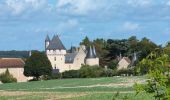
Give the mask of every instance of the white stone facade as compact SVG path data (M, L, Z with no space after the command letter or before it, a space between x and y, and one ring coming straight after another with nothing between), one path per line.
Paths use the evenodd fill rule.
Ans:
M82 45L78 48L77 47L75 52L68 53L62 43L59 39L58 36L54 36L52 40L51 41L47 35L47 37L45 42L45 46L46 54L47 56L50 61L53 68L54 69L58 69L60 73L61 72L67 71L70 70L78 70L82 67L81 66L86 64L89 65L93 66L94 65L99 65L99 58L95 57L96 58L87 58L87 52L86 47ZM56 43L57 42L59 43Z

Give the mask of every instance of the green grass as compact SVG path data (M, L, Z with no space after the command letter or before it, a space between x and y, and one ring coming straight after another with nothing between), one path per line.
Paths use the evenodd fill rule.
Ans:
M84 91L82 92L89 91L116 91L121 90L125 91L132 90L132 87L124 87L118 86L120 87L114 86L109 86L111 87L106 86L102 86L88 87L88 88L85 86L102 85L113 84L126 83L130 80L140 80L145 79L142 77L114 77L110 78L98 78L80 79L68 79L56 80L42 81L34 82L18 83L4 84L0 85L0 90L5 90L22 91L58 91L60 92L65 91L69 92L70 91ZM83 87L84 86L86 87Z
M15 91L25 92L25 93L29 92L29 94L20 95L13 95L9 96L5 95L0 95L1 100L19 100L17 99L26 100L45 100L50 97L52 100L55 98L57 98L60 100L112 100L115 93L118 91L122 94L120 94L120 98L118 98L118 100L130 95L132 97L134 96L133 83L136 81L143 80L146 78L142 76L140 77L120 77L102 78L98 78L78 79L67 79L55 80L43 81L31 82L19 83L1 84L0 87L0 93L4 91L11 91L15 93ZM130 100L143 100L143 96L136 96L133 98L128 99ZM149 100L150 96L144 96L146 99L144 100ZM71 95L70 97L66 97L69 95ZM65 97L63 98L58 98L59 97ZM119 84L123 84L124 85L119 85ZM80 94L83 93L83 95Z

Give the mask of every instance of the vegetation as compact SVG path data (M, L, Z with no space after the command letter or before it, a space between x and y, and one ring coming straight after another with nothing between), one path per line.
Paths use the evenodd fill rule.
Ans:
M127 39L110 39L106 40L102 39L96 39L92 41L90 41L88 37L85 37L80 44L82 44L86 46L93 45L95 45L96 49L96 51L100 59L100 65L103 66L107 66L112 69L114 69L117 62L117 57L121 54L122 56L126 56L132 59L133 55L133 53L137 53L138 61L140 61L147 56L154 50L157 48L162 48L162 47L157 45L153 42L146 38L139 40L134 36L131 37Z
M141 82L139 81L144 80L145 80L145 77L141 76L137 77L119 77L97 78L69 79L48 80L46 81L38 81L22 83L13 84L1 84L0 86L0 90L4 90L0 92L0 98L2 99L9 100L7 99L18 100L16 99L29 100L31 99L36 100L45 100L49 99L53 100L57 99L62 100L113 100L113 98L117 92L118 90L120 95L121 96L117 99L119 100L123 100L120 98L123 98L127 96L133 96L131 100L153 100L152 97L146 94L142 94L135 97L135 94L132 87L133 85L133 81Z
M34 52L31 57L28 58L25 63L24 70L24 75L26 76L30 76L34 77L37 81L38 80L40 76L45 75L43 76L50 75L51 75L52 71L52 67L50 62L47 57L44 53L36 52Z
M170 62L170 58L166 53L165 55L164 51L157 49L159 50L154 51L146 58L141 61L138 68L139 68L140 73L147 73L148 75L149 81L148 79L147 84L141 85L136 84L135 86L136 88L137 94L142 91L145 91L146 93L153 94L155 100L169 100L170 98L170 90L169 92L170 84L169 86L170 80L170 68L169 66Z
M8 68L5 72L5 73L0 74L0 81L3 83L10 83L17 82L17 79L15 78L10 74Z
M29 51L17 51L13 50L11 51L0 51L0 57L7 57L10 58L8 57L17 58L28 58L29 56Z
M70 71L66 71L62 73L62 78L80 78L80 75L79 70L68 70Z
M62 78L90 78L105 77L113 77L111 76L115 75L113 70L111 69L107 69L103 68L100 66L94 66L84 65L78 70L74 70L66 71L62 73Z

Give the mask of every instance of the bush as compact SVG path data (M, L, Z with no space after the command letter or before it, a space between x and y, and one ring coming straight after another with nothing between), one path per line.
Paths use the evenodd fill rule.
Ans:
M17 82L17 79L15 78L10 74L8 69L4 72L6 73L2 73L0 76L0 81L3 83L10 83Z
M111 77L115 75L115 74L114 70L110 69L106 69L104 75L106 77Z
M62 78L79 78L80 76L79 70L68 70L70 71L66 71L62 73Z
M134 75L134 69L121 69L123 70L118 70L117 73L118 76L120 76L124 74L127 75Z
M113 69L113 70L117 68L118 62L117 60L114 60L110 62L109 61L108 68Z
M92 78L101 77L105 75L104 68L103 68L99 66L95 66L83 65L80 70L80 77L83 78Z

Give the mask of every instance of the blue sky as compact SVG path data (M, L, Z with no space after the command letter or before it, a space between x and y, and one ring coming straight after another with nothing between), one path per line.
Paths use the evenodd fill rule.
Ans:
M65 46L68 48L72 45L78 46L80 41L87 35L91 40L97 38L102 38L106 39L110 38L117 39L127 38L133 35L137 36L140 40L142 37L146 37L159 44L164 44L168 41L170 41L170 0L0 0L0 50L44 50L44 40L47 34L49 34L51 38L55 34L59 34Z

